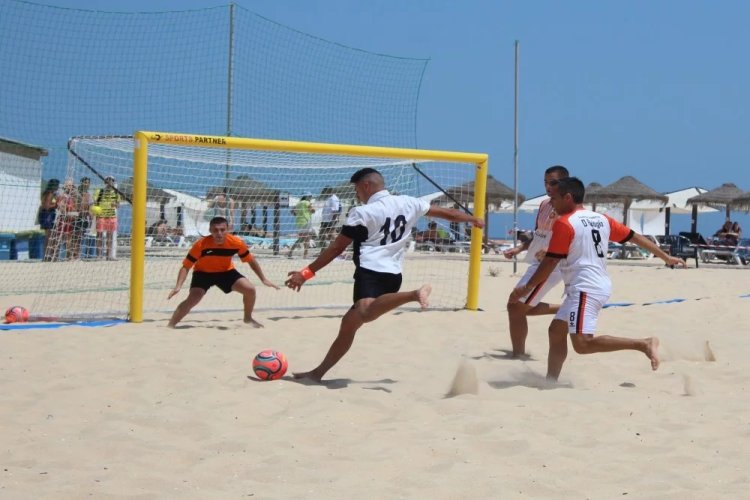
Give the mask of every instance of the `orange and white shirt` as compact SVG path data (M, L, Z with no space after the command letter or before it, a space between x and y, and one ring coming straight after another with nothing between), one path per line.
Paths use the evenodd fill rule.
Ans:
M247 244L240 238L231 234L227 234L223 243L220 245L215 242L213 236L206 236L195 242L184 259L183 266L187 269L194 267L194 271L211 273L228 271L234 269L232 259L234 255L239 255L241 262L251 262L254 257L249 251Z
M539 259L535 256L541 251L546 251L549 244L554 223L557 219L557 215L548 197L541 202L537 214L533 238L528 248L524 261L532 263L534 262L538 263Z
M635 232L606 215L582 209L580 209L558 218L554 225L547 256L562 259L558 266L561 270L566 293L583 292L606 295L611 294L611 282L607 272L606 262L609 240L623 243L631 239Z

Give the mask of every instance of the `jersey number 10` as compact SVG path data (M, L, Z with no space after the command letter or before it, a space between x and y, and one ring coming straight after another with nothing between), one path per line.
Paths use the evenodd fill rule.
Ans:
M406 218L402 215L398 215L393 222L394 224L393 229L391 229L391 217L386 218L384 225L379 229L384 233L383 237L380 241L380 245L386 245L389 235L391 240L391 243L399 241L403 237L406 226Z

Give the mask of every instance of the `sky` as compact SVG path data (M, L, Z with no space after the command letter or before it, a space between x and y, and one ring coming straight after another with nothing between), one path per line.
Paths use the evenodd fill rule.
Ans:
M680 0L609 2L598 0L556 1L444 0L240 0L234 3L279 23L321 38L372 52L398 56L430 59L420 91L416 139L420 148L482 152L490 154L490 173L511 187L514 183L514 42L520 41L518 189L529 198L541 194L544 168L561 163L586 183L597 182L605 185L629 174L661 193L693 186L711 189L731 181L744 191L750 190L746 135L750 108L750 68L746 63L750 34L745 25L750 15L750 2L728 0L719 2ZM132 0L125 2L86 0L43 0L36 3L65 7L110 11L163 11L196 9L228 4L219 0ZM698 230L711 235L723 222L723 213L699 216ZM491 221L490 237L512 228L512 216L496 215ZM673 231L689 230L690 216L672 216ZM750 227L750 217L740 211L732 215L744 227ZM519 227L533 226L531 216L521 215Z

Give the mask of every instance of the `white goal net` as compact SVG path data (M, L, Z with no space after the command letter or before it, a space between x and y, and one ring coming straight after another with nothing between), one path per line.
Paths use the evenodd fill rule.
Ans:
M305 267L338 232L348 210L356 203L349 177L361 167L374 167L382 173L391 192L425 198L434 203L471 210L472 190L476 166L470 163L428 162L391 158L373 158L340 154L312 154L170 145L151 143L148 148L144 300L144 314L172 311L187 292L189 278L181 294L167 302L167 294L174 285L181 263L193 242L208 234L208 220L217 214L230 219L230 230L245 240L269 279L283 288L279 291L262 286L247 265L237 261L234 265L258 287L256 310L333 307L342 309L351 306L354 265L349 251L326 267L297 294L282 287L289 271ZM127 318L129 304L134 141L132 137L78 137L70 140L67 179L60 179L56 218L47 243L46 261L30 262L2 274L8 289L38 317L72 318L109 317ZM427 283L433 284L432 307L459 308L466 306L469 241L468 227L439 220L434 228L426 218L419 222L419 241L413 241L405 263L402 291ZM242 310L242 297L212 288L194 312ZM302 239L299 211L294 210L302 200L310 201L313 235ZM331 197L337 197L342 208L339 217L331 217Z

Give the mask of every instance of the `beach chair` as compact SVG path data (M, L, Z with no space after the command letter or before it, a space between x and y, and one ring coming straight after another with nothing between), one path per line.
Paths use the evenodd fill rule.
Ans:
M691 258L695 259L697 269L699 266L699 247L692 244L688 238L682 235L666 235L664 238L664 243L669 245L669 254L673 256L683 258L686 262Z

